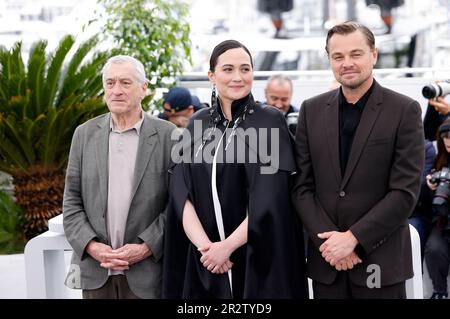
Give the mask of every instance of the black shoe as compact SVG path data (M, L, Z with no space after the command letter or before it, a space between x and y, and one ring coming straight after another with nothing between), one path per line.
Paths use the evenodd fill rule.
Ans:
M433 292L433 293L430 299L448 299L448 293L446 292Z

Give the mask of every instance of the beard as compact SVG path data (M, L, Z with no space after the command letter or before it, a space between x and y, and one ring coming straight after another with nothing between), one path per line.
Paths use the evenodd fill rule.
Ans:
M359 75L359 76L355 78L350 79L346 79L342 77L340 77L340 79L338 82L344 87L354 90L358 88L362 85L370 78L371 74L371 73L364 75L363 76L360 72Z

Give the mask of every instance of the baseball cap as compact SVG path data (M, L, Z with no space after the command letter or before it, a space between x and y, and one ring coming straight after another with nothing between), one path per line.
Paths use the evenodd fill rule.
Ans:
M190 92L186 88L180 87L175 87L170 89L168 93L164 97L164 108L167 112L171 113L175 113L183 110L189 107L192 103L192 98Z

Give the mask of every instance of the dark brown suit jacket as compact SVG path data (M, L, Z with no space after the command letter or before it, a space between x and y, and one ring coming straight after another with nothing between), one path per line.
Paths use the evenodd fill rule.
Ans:
M376 84L363 111L353 142L345 174L341 176L339 151L339 89L331 91L304 101L301 108L296 136L296 157L298 172L293 194L294 205L311 239L308 252L307 274L312 279L325 284L332 284L338 272L324 260L318 249L324 241L317 237L317 233L334 230L343 232L350 229L359 242L356 251L364 262L349 271L349 278L356 285L366 286L367 278L373 273L367 271L368 265L373 264L380 266L381 286L396 284L412 277L411 248L409 231L407 219L410 215L417 200L424 157L424 141L420 107L417 102L405 96Z

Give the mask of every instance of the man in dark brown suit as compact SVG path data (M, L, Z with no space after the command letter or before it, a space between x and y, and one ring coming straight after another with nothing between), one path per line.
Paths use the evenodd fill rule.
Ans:
M327 35L326 48L335 79L341 84L340 88L306 100L301 107L296 138L296 154L298 173L293 193L294 204L310 237L307 273L313 279L314 298L406 298L405 280L413 276L410 237L407 219L413 210L419 191L421 171L423 166L423 132L420 106L416 101L381 86L374 79L372 73L378 54L372 32L364 26L354 22L346 22L331 28Z

